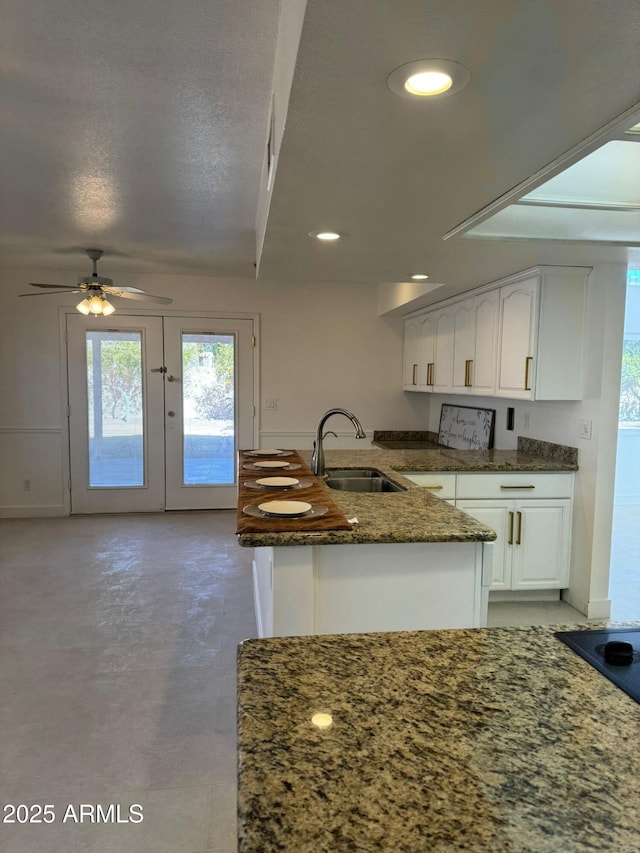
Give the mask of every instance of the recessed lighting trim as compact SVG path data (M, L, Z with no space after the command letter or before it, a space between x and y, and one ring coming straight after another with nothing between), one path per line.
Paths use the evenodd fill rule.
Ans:
M387 78L387 84L394 93L406 98L428 98L447 96L458 92L467 85L471 77L469 70L459 63L445 59L424 59L410 62L396 68Z
M412 280L417 281L423 281L428 279L429 275L421 273L415 273L410 276Z
M341 234L337 232L325 230L326 231L315 231L309 232L309 236L311 236L319 240L326 242L330 242L335 241L341 238Z

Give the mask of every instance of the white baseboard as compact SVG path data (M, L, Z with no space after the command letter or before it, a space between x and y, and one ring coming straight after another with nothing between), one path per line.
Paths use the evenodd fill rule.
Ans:
M30 518L67 516L64 505L56 505L34 506L0 506L0 518Z
M541 601L556 601L560 600L560 590L556 589L545 590L503 591L489 591L489 603L508 602L535 603Z

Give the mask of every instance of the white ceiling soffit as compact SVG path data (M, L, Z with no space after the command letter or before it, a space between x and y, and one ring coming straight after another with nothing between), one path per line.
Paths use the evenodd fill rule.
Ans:
M635 134L629 134L628 138L609 142L523 196L519 200L466 231L465 236L472 238L544 240L591 242L604 242L614 245L640 246L640 138Z

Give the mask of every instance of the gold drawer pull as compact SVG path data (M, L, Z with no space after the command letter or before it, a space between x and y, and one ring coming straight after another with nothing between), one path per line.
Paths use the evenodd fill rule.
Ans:
M505 490L534 490L536 485L500 485L500 489Z
M417 369L418 365L417 364L413 364L412 379L412 383L413 385L417 385L417 378L416 373L417 375Z
M523 512L519 511L517 512L518 518L518 528L516 544L519 545L521 544L522 526L522 513Z
M531 390L530 381L530 371L531 363L534 359L531 357L526 357L525 362L525 373L524 386L524 390Z
M473 361L472 359L465 360L465 370L464 387L472 387L471 376L471 365Z
M426 381L427 386L433 386L434 382L433 379L433 371L434 363L428 363L427 366L427 383Z
M425 485L427 486L422 486L421 488L429 490L441 490L445 487L442 485Z
M508 544L513 546L514 523L514 514L511 510L509 513L510 521L510 528Z

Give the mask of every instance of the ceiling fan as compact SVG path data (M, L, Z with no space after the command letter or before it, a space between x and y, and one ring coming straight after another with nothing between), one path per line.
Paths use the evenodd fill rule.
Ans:
M41 288L51 288L50 293L85 293L85 298L76 306L77 310L86 315L91 314L108 316L116 310L106 297L112 297L154 302L164 304L171 304L172 298L156 296L147 293L139 288L114 286L112 279L100 276L97 272L97 263L103 254L101 249L86 249L86 253L93 263L93 271L91 275L79 277L77 285L61 285L30 282L31 286ZM40 293L26 293L18 296L40 296L46 294Z

